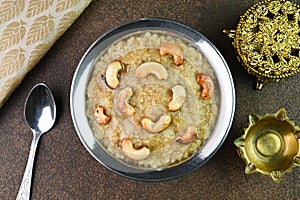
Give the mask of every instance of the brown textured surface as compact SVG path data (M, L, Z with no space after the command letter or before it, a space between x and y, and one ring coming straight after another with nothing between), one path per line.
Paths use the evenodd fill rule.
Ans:
M296 168L285 176L281 183L277 184L268 177L256 174L250 175L244 175L244 164L237 155L232 141L239 136L241 128L247 121L248 113L255 112L261 114L268 112L275 112L282 107L286 108L289 117L300 125L300 74L277 83L269 83L260 91L253 90L254 79L246 73L236 59L230 40L222 32L222 28L234 28L241 14L256 1L222 0L176 1L136 1L102 1L94 0L74 24L56 43L39 63L27 76L0 111L0 199L15 199L23 174L27 160L31 139L31 133L23 118L23 110L26 97L31 88L38 82L44 82L50 87L55 97L58 108L57 119L55 126L51 131L42 136L37 153L32 188L32 199L300 199L300 168ZM232 73L236 89L236 111L233 124L228 137L223 146L209 162L191 174L179 179L163 182L148 183L129 180L113 173L92 158L82 145L72 124L69 106L69 94L72 77L77 65L87 48L101 35L117 25L140 17L154 17L172 19L192 27L203 34L216 45L225 58Z

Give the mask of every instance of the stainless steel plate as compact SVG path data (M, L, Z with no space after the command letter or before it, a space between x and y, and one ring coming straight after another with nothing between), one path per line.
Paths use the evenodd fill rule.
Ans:
M71 87L70 96L70 106L73 122L78 135L81 141L85 147L94 158L109 169L121 175L132 179L146 181L159 181L177 178L192 172L208 161L217 151L223 143L231 127L235 109L235 92L232 77L225 60L213 44L206 39L203 35L188 27L177 22L163 19L140 19L122 25L110 31L98 39L86 52L80 62L74 75ZM219 92L219 111L216 122L211 135L204 143L197 153L193 157L182 164L160 170L147 170L135 168L118 161L108 154L98 143L94 136L85 113L86 105L86 87L91 73L93 69L93 64L100 53L116 40L128 34L144 30L161 30L170 32L182 36L191 41L196 48L206 57L212 67L217 78L217 85Z

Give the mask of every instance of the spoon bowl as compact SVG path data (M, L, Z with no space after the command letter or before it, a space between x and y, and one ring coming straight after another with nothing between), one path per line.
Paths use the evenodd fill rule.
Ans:
M33 87L29 94L25 103L24 114L25 120L29 126L33 133L33 137L31 145L27 165L24 174L23 178L18 194L17 199L30 199L30 190L34 160L36 150L39 139L42 134L50 130L54 124L56 116L56 107L55 103L54 98L49 88L43 83L39 83Z

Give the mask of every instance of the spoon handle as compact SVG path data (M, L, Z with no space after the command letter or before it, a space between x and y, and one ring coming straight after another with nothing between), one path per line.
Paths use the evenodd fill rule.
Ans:
M27 164L23 177L19 190L16 200L29 200L30 198L30 191L32 176L33 167L35 154L39 138L40 138L40 134L38 134L34 132L33 135L32 143L31 144L30 151L28 159Z

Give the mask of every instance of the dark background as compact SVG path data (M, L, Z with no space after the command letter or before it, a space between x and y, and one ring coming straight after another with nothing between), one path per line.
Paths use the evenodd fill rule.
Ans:
M91 4L26 77L7 102L0 110L0 199L15 199L21 182L27 161L32 135L23 118L23 112L25 100L31 88L39 82L44 82L49 86L55 97L58 111L55 126L46 134L42 136L37 153L32 188L32 199L300 199L300 168L294 168L291 173L287 173L280 184L273 182L270 177L264 176L259 174L245 175L244 170L245 165L238 156L233 141L238 137L243 126L248 120L248 115L254 112L259 114L274 113L281 108L285 108L290 118L300 126L300 113L299 109L300 101L300 74L294 76L278 83L273 82L266 84L261 91L253 90L255 81L238 62L230 40L221 32L224 28L235 29L240 16L252 5L259 1L221 0L200 0L196 1L180 0L164 1L160 0L152 1L139 0L111 1L94 0ZM90 45L103 34L119 24L143 17L151 17L171 19L189 26L205 35L222 53L228 64L233 77L236 90L236 110L232 127L224 144L211 160L194 172L182 178L170 181L149 183L130 180L122 177L110 171L94 160L81 143L73 126L69 106L69 95L72 77L81 58Z

